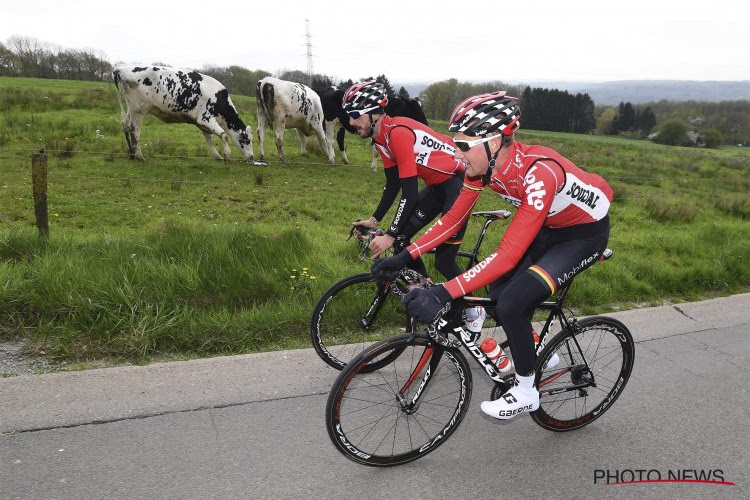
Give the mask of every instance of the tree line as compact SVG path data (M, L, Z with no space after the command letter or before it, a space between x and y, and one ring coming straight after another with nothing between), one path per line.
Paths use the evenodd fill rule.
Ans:
M0 76L28 77L98 81L111 78L112 65L106 60L103 54L88 50L65 49L32 38L19 36L11 36L4 45L0 41Z
M571 94L566 91L554 89L523 87L498 81L482 83L459 82L454 78L432 84L421 92L419 96L428 119L448 120L452 112L461 101L473 95L504 89L509 95L519 97L522 114L523 127L532 129L580 133L589 132L595 128L594 103L588 94Z
M571 94L567 91L508 84L501 81L493 81L482 83L460 82L454 78L430 84L421 91L419 97L428 119L447 120L457 104L467 97L500 89L520 98L523 128L578 133L593 133L641 138L649 137L668 144L694 144L711 146L721 144L750 144L750 101L699 102L695 101L676 102L663 100L659 102L635 105L624 101L617 106L596 106L588 94ZM0 76L28 77L99 81L111 79L112 65L103 54L89 50L64 49L29 37L12 36L4 43L0 42ZM219 80L231 93L255 97L257 81L272 74L262 69L252 70L236 65L226 67L209 65L197 70ZM345 87L370 77L337 81L330 76L319 74L310 75L300 70L282 70L277 73L279 78L305 84L317 90L334 86ZM394 90L385 74L374 78L385 85L389 96L411 97L404 87ZM170 64L153 62L158 65Z
M678 102L662 100L660 101L634 105L628 102L621 102L617 107L611 106L596 107L596 131L603 134L623 136L633 138L648 138L664 144L716 147L722 144L750 144L750 101L744 100L714 102L682 101Z

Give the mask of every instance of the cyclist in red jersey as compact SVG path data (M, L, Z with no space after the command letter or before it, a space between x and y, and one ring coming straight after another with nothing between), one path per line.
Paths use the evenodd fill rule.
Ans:
M343 108L349 115L351 124L362 138L371 138L383 161L386 182L379 204L371 217L364 221L358 221L353 224L374 228L391 207L400 190L401 195L393 221L385 233L374 238L370 244L371 254L375 257L393 246L398 253L409 244L410 238L440 214L445 214L455 201L461 190L464 177L464 165L454 157L455 147L450 137L437 133L425 125L409 118L388 116L384 111L387 101L385 86L380 82L365 81L353 85L345 93L342 104ZM456 230L436 246L435 265L437 269L446 279L451 279L460 274L461 270L455 260L466 226L465 221L455 226ZM416 260L408 262L409 266L426 276L426 268L417 255ZM422 189L418 189L418 179L422 179L425 185Z
M552 149L540 146L523 144L515 140L514 132L519 128L520 108L516 99L500 91L470 97L460 103L451 116L449 130L455 133L456 157L466 165L466 182L454 206L416 242L400 253L373 265L373 274L386 274L402 268L406 263L444 241L454 229L468 218L483 188L487 186L519 209L503 236L497 250L473 268L445 283L426 289L411 290L404 299L408 313L424 323L434 322L454 298L465 295L490 284L490 295L498 302L494 314L508 336L516 373L515 385L498 400L483 402L480 409L490 417L508 419L520 413L537 410L539 403L539 393L533 384L535 353L531 321L534 309L573 277L596 262L606 247L610 229L608 213L613 193L607 182L599 176L581 169Z

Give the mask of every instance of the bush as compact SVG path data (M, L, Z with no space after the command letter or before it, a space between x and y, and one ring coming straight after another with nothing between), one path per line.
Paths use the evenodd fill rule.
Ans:
M679 119L670 119L663 123L653 141L661 144L674 146L686 144L688 138L687 134L688 130L688 125L683 121Z
M716 148L720 147L723 142L723 137L721 133L716 129L706 129L700 132L700 137L702 138L703 142L707 148Z

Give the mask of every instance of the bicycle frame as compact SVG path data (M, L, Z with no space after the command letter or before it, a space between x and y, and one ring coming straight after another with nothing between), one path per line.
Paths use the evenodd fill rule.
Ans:
M494 308L496 301L490 298L474 297L464 297L454 301L453 305L444 318L440 320L436 328L428 327L428 335L435 340L435 345L427 348L410 376L401 389L401 405L406 413L416 411L421 397L424 393L435 373L446 347L463 347L482 368L485 374L497 384L503 392L509 389L508 377L504 377L476 343L481 334L470 332L464 328L463 312L466 308L480 306L486 308ZM574 365L539 382L540 395L548 395L577 390L596 385L595 381L577 339L573 337L577 349L583 362L578 365ZM562 329L576 328L576 320L569 321L563 311L563 304L573 280L571 279L564 287L559 290L555 300L546 301L538 306L537 310L549 311L540 333L540 349L544 347L544 341L555 320L559 321ZM542 391L543 387L565 374L580 367L583 373L587 373L592 377L589 381L549 391ZM410 401L404 401L403 396L424 370L419 387ZM568 345L568 359L573 360L573 353ZM458 341L448 338L448 334L455 336ZM507 341L500 345L506 348Z
M469 259L469 264L466 269L469 269L478 263L479 251L484 238L489 227L493 222L506 219L512 214L505 210L497 210L495 211L484 211L474 212L470 215L477 217L485 217L485 221L473 248L470 252L459 251L458 256L464 257ZM386 296L391 290L393 286L393 281L388 281L379 289L364 317L360 319L360 324L364 328L369 330L383 305ZM371 230L369 234L373 235L375 230Z
M485 222L484 222L479 235L472 250L470 251L459 250L457 256L469 259L467 270L479 263L479 251L484 238L489 227L493 222L506 219L511 216L511 213L505 210L497 210L495 211L482 211L474 212L470 215L477 217L485 217Z

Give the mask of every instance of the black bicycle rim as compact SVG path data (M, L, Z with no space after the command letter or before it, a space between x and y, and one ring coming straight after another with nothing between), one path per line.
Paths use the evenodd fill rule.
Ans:
M326 424L329 435L336 448L348 458L358 463L370 466L394 466L415 460L433 451L453 433L465 416L471 397L471 371L465 357L457 350L434 347L427 336L404 334L380 342L370 347L354 360L340 373L330 392L326 408ZM405 409L397 398L427 349L434 349L431 354L439 357L439 363L425 389L421 383L428 364L418 374L403 395L403 399L411 401L415 394L420 393L419 406ZM375 372L367 373L362 369L370 360L389 355L388 352L400 352L399 356L391 363Z
M536 364L536 383L540 393L540 408L532 414L533 420L546 429L559 432L577 429L594 421L613 405L624 389L631 373L634 360L634 346L631 334L623 324L612 318L594 317L579 321L574 335L568 330L562 331L551 340L540 355ZM546 366L555 353L560 361L553 367Z
M318 355L330 366L339 370L343 369L349 361L363 351L366 347L379 340L404 332L408 319L398 299L389 293L380 293L377 284L373 281L370 273L361 273L342 279L327 290L315 306L310 325L311 341ZM372 360L365 370L372 371L391 362L388 358Z

